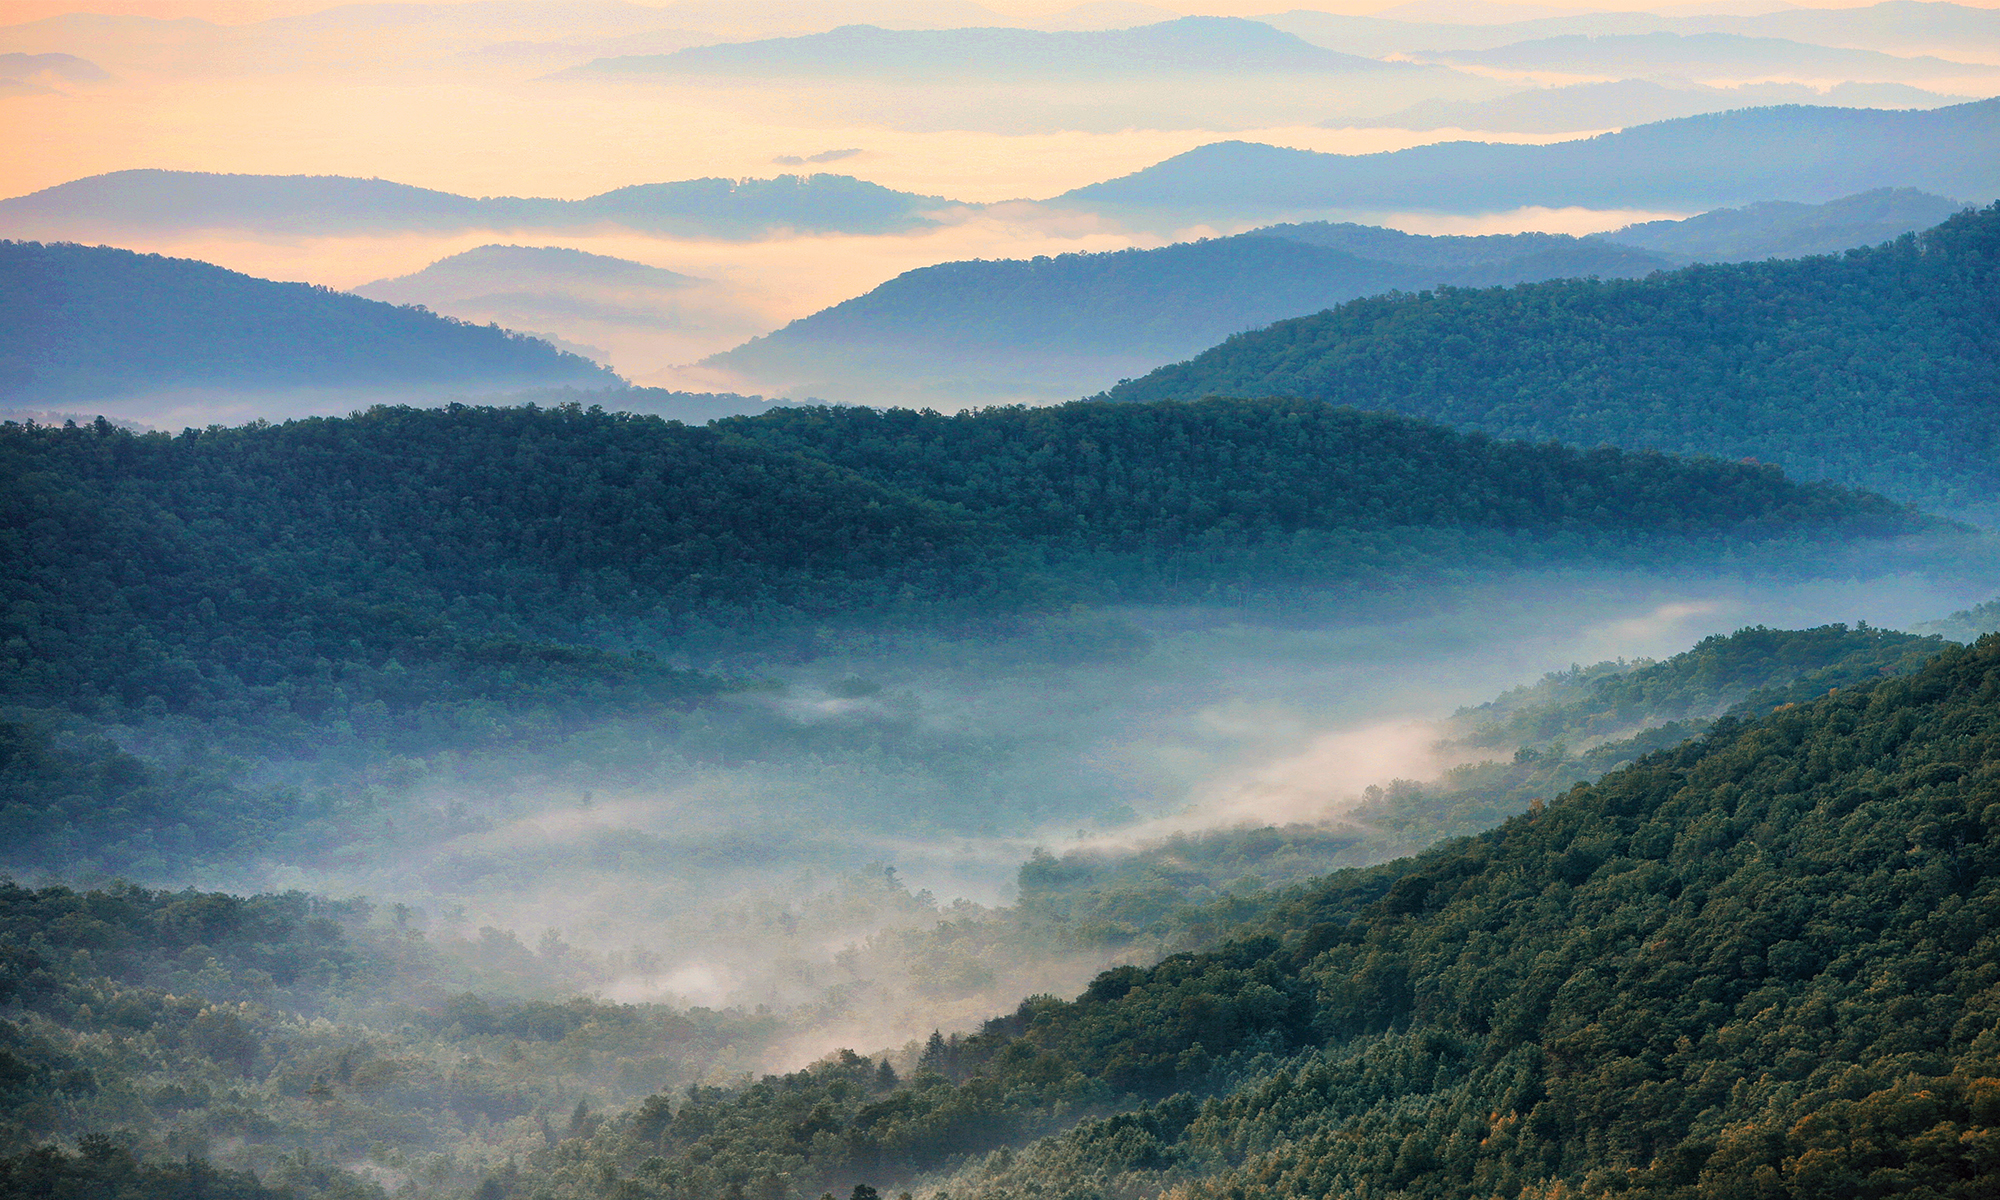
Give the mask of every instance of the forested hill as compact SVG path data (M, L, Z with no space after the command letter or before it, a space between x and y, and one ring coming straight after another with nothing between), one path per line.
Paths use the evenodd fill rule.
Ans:
M1173 1194L1199 1200L1611 1195L1639 1197L1989 1197L2000 1136L2000 838L2000 639L1945 653L1916 675L1865 684L1714 732L1556 797L1491 832L1377 869L1339 873L1301 890L1261 928L1218 950L1105 973L1074 1001L1037 997L969 1039L935 1039L905 1082L850 1054L742 1088L653 1097L632 1116L534 1155L511 1194L575 1198L620 1194L702 1199L902 1185L924 1172L953 1200Z
M384 388L443 385L480 390L539 385L616 383L611 372L539 340L305 284L267 281L197 261L67 244L0 242L0 400L15 402L74 402L180 388L255 389L310 387Z
M950 417L899 410L793 408L701 428L577 407L405 409L169 436L95 427L0 427L0 614L0 684L7 699L108 714L181 713L306 739L321 722L352 721L413 738L475 702L625 703L697 688L650 656L701 657L735 645L774 645L826 622L963 620L1084 601L1219 601L1332 587L1335 596L1504 568L1738 560L1764 570L1820 569L1854 540L1940 528L1941 524L1879 497L1791 481L1772 467L1495 441L1400 417L1340 410L1314 402L1218 401L997 410Z
M906 272L879 287L707 360L744 375L756 387L864 404L882 397L954 407L974 401L1068 398L1210 347L1230 334L1364 295L1453 283L1483 285L1570 276L1641 276L1685 261L1609 242L1536 234L1507 237L1420 237L1354 226L1302 225L1149 249L1011 260L953 262Z
M1506 436L1774 461L1795 477L1833 479L1945 510L2000 511L2000 412L1990 403L2000 377L2000 204L1961 214L1925 233L1844 255L1762 263L1698 266L1638 281L1571 280L1483 290L1450 289L1358 301L1233 338L1199 356L1111 389L1103 398L1122 401L1219 395L1300 396L1404 413Z

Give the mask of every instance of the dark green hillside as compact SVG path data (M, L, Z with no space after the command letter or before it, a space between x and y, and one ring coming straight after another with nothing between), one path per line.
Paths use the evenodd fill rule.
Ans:
M716 682L669 668L621 636L647 625L655 638L739 631L771 615L829 616L891 601L906 587L926 598L978 595L995 585L965 520L826 466L673 423L582 410L381 408L359 417L141 437L111 428L0 427L0 472L16 483L6 491L7 699L99 713L176 713L305 740L319 724L367 725L393 740L455 729L460 707L555 706L558 712L669 702L712 691Z
M1210 401L1126 407L1083 402L1044 408L1010 407L949 416L900 410L799 407L718 422L716 429L756 444L826 462L879 484L963 511L1048 555L1138 556L1138 596L1166 575L1295 579L1349 575L1362 563L1397 557L1386 542L1349 537L1395 530L1416 563L1439 530L1556 539L1541 552L1595 554L1626 538L1755 540L1793 537L1819 525L1880 532L1914 529L1920 519L1864 494L1793 484L1776 471L1753 465L1504 442L1453 433L1428 423L1303 401Z
M1612 662L1551 675L1535 687L1517 689L1490 703L1461 711L1452 721L1473 744L1498 747L1545 746L1556 739L1579 744L1643 726L1713 716L1755 699L1766 707L1816 697L1829 689L1867 681L1879 675L1905 673L1944 648L1941 639L1861 626L1830 625L1806 630L1779 630L1760 626L1705 638L1693 648L1664 661L1639 663L1628 669Z
M1814 569L1844 541L1936 528L1936 523L1875 496L1789 482L1773 468L1491 441L1404 419L1297 401L1003 409L959 417L852 409L791 409L699 427L578 408L377 409L357 417L139 436L111 427L0 427L0 505L5 699L104 715L179 714L304 740L316 725L343 721L393 738L455 728L459 706L553 705L555 715L687 698L714 686L653 658L749 645L771 648L822 622L917 621L1017 613L1077 598L1224 599L1338 582L1348 587L1511 566L1662 561L1743 553Z
M197 261L65 244L0 241L0 399L12 402L73 402L179 388L377 388L444 385L476 388L617 382L607 370L531 338L305 284L270 282Z
M1557 794L1705 732L1718 716L1759 717L1781 705L1816 699L1831 691L1917 671L1946 646L1941 639L1870 628L1832 625L1804 630L1745 629L1708 638L1688 651L1657 662L1605 662L1560 672L1454 715L1443 727L1456 749L1486 758L1447 770L1435 781L1385 780L1365 790L1356 806L1324 824L1225 830L1176 837L1140 850L1076 850L1057 857L1038 853L1018 874L1020 918L1081 942L1158 948L1158 954L1206 947L1270 908L1285 887L1342 867L1365 866L1424 851L1441 840L1480 833L1526 810L1533 799Z
M849 1058L728 1092L655 1097L628 1119L535 1155L521 1196L810 1196L827 1187L896 1186L922 1171L959 1170L941 1183L951 1197L1186 1195L1191 1197L1482 1196L1786 1197L1991 1196L2000 1147L2000 640L1945 653L1916 675L1850 688L1654 755L1483 834L1383 868L1338 874L1302 891L1258 932L1216 951L1105 973L1074 1001L1034 998L970 1039L935 1039L906 1083ZM1055 1136L1019 1151L981 1156L1047 1132Z
M1231 339L1186 363L1169 366L1104 394L1114 401L1218 395L1301 396L1414 415L1504 436L1774 461L1796 477L1831 479L1951 510L2000 504L2000 413L1987 401L2000 380L2000 205L1954 217L1927 233L1837 257L1696 267L1637 281L1564 281L1478 291L1455 289L1360 301Z

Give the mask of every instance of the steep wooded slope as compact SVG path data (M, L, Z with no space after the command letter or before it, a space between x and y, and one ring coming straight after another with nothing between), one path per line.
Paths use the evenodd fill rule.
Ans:
M1623 1195L1639 1197L1989 1195L2000 1131L2000 640L1945 653L1917 675L1853 688L1714 732L1559 797L1487 834L1374 870L1342 873L1304 890L1259 932L1214 952L1105 973L1073 1002L1038 997L966 1041L934 1040L908 1084L847 1055L742 1090L653 1098L630 1119L535 1156L532 1195L592 1197L623 1176L632 1196L799 1195L958 1167L943 1189L955 1198L1173 1193L1197 1197ZM1116 1109L1015 1154L979 1155Z
M1760 459L1780 464L1791 474L1870 487L1935 507L1966 508L2000 501L2000 413L1990 403L2000 368L2000 205L1958 215L1922 235L1836 257L1693 267L1647 280L1555 282L1477 291L1458 289L1358 301L1231 339L1196 358L1113 388L1105 399L1137 400L1214 395L1304 396L1410 414L1506 436Z

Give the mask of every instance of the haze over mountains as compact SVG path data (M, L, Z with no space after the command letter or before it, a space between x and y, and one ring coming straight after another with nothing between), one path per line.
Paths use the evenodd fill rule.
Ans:
M1448 290L1360 302L1238 336L1192 359L1113 388L1110 399L1151 400L1227 394L1301 396L1386 407L1508 436L1539 437L1775 461L1802 475L1871 487L1937 508L1991 510L2000 488L1988 465L2000 431L1983 399L1996 381L1992 347L2000 335L1985 296L2000 268L2000 203L1953 217L1925 234L1846 255L1686 269L1637 281L1561 281L1506 290ZM1729 312L1721 323L1701 313Z
M1144 220L1186 222L1222 214L1280 216L1340 208L1385 211L1425 210L1490 211L1535 206L1710 208L1781 198L1815 203L1881 186L1908 186L1952 197L2000 194L2000 99L1924 111L1896 111L1780 106L1663 121L1586 139L1538 147L1466 142L1439 144L1371 156L1338 156L1239 142L1208 145L1128 176L1075 189L1050 203Z
M446 233L468 230L579 229L611 224L662 235L753 238L779 231L893 232L926 224L920 210L943 203L936 198L901 194L845 176L816 175L740 181L717 178L633 186L578 201L503 197L474 199L380 180L297 176L233 176L136 169L73 182L0 202L0 226L24 237L90 236L114 230L163 231L239 230L290 235L414 231Z
M0 1195L251 1200L1320 1200L1990 1198L2000 1126L1996 634L2000 634L2000 11L1946 3L1775 10L1764 0L1620 13L1450 0L1338 13L1049 0L699 0L340 5L303 0L119 0L108 15L19 0L0 33L1 174L0 432Z
M632 376L644 376L697 357L715 341L760 330L764 319L729 288L712 281L617 258L561 248L486 245L446 258L410 275L372 282L353 289L355 294L395 304L418 304L472 323L494 323L546 337L559 329L563 347Z
M1817 206L1776 202L1673 222L1653 222L1583 239L1559 235L1419 236L1355 224L1280 225L1233 237L1145 250L1033 260L953 263L917 271L708 360L730 371L743 388L860 403L883 400L954 407L969 403L1067 397L1083 379L1112 382L1201 351L1236 333L1366 295L1452 286L1477 287L1562 277L1640 277L1694 260L1728 261L1824 254L1872 244L1936 224L1961 207L1953 201L1908 190L1883 190Z
M1524 133L1553 133L1635 125L1706 113L1783 104L1805 104L1841 107L1918 108L1937 107L1969 99L1933 93L1901 84L1843 82L1823 89L1796 83L1745 84L1732 87L1707 87L1682 82L1664 83L1641 79L1535 88L1480 102L1429 101L1355 125L1421 130L1470 129Z
M544 342L305 285L255 279L198 262L137 255L116 249L0 241L0 395L10 406L116 402L132 395L182 390L393 389L418 386L490 391L553 384L608 384L617 380L610 372Z

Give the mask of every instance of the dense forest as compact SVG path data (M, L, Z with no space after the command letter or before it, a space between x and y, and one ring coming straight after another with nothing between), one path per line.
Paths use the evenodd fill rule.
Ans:
M174 389L381 388L442 385L489 390L538 385L615 383L617 377L584 359L496 327L471 326L418 308L398 307L307 284L269 282L201 262L100 247L0 241L0 399L10 403L69 403Z
M646 1095L741 1072L778 1039L812 1031L818 1004L782 1016L565 999L642 965L638 951L606 961L546 936L539 947L400 906L290 894L241 897L116 886L94 889L0 887L0 1059L12 1117L0 1135L0 1179L140 1179L138 1194L178 1170L253 1185L229 1172L255 1167L267 1187L309 1197L369 1196L374 1182L448 1195L473 1194L492 1174L501 1195L537 1193L503 1166L592 1135ZM1473 834L1659 747L1676 745L1726 708L1744 717L1922 668L1937 639L1835 626L1803 631L1745 630L1658 663L1604 663L1565 672L1458 715L1453 731L1499 756L1425 784L1384 780L1346 820L1328 825L1217 831L1123 852L1038 853L1020 867L1018 903L992 910L961 902L941 911L881 875L772 913L767 902L743 935L768 939L775 924L810 942L866 911L886 928L845 953L824 1005L858 987L909 991L931 1012L989 1013L1030 991L1048 961L1149 963L1283 924L1327 870L1416 852L1441 837ZM911 1072L968 1070L979 1054L954 1037L928 1049L832 1061L866 1095L891 1096ZM304 839L275 826L258 831L301 858L339 834L330 823L298 817ZM1640 737L1590 744L1610 709ZM197 814L128 811L125 825L161 827ZM47 1147L51 1137L83 1147L68 1157Z
M717 686L666 661L832 621L978 617L1088 600L1227 599L1314 582L1364 589L1387 577L1440 578L1488 567L1650 561L1746 552L1811 569L1846 542L1944 528L1877 496L1791 482L1771 467L1494 441L1395 416L1354 413L1311 402L1245 402L991 410L957 417L857 409L786 409L700 428L576 407L380 409L359 416L142 436L110 426L0 426L0 468L6 472L6 699L91 714L170 713L297 737L315 723L386 721L414 737L430 721L451 727L468 705L518 700L598 707L695 695Z
M1994 999L1994 787L2000 642L1940 655L1924 669L1737 722L1552 798L1491 832L1378 868L1338 873L1307 888L1227 946L1103 974L1076 1000L1034 997L968 1039L933 1039L907 1078L850 1054L731 1093L699 1090L651 1099L634 1112L531 1156L524 1179L494 1180L499 1196L807 1196L826 1188L899 1186L926 1175L951 1197L1144 1195L1319 1197L1381 1191L1416 1196L1990 1195L2000 1044Z
M1022 867L1019 919L1059 930L1080 945L1129 945L1164 954L1199 948L1278 901L1284 888L1341 867L1365 866L1420 852L1443 839L1478 834L1526 810L1536 798L1553 796L1704 732L1719 718L1751 718L1848 687L1915 672L1945 647L1938 637L1836 625L1804 630L1747 629L1707 638L1690 650L1659 662L1605 662L1572 668L1457 713L1442 726L1451 749L1482 756L1429 780L1386 779L1366 789L1356 804L1323 823L1177 835L1141 849L1040 855Z
M1191 360L1111 389L1108 400L1138 400L1215 395L1300 396L1397 411L1503 436L1773 461L1795 476L1874 488L1933 508L1989 511L2000 499L2000 478L1994 472L2000 429L1985 398L1995 386L2000 334L1990 299L2000 275L2000 205L1958 215L1926 233L1844 255L1762 263L1700 266L1637 281L1563 281L1484 290L1452 289L1364 300L1235 337Z

